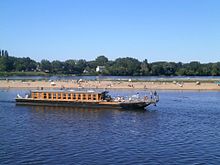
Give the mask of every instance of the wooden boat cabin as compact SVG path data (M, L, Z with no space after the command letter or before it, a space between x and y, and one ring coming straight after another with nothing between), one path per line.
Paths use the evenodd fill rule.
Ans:
M103 92L85 91L80 91L62 90L35 90L31 91L31 95L30 98L37 100L41 100L60 101L75 101L86 102L93 101L91 102L100 101L104 100L103 96L104 96Z

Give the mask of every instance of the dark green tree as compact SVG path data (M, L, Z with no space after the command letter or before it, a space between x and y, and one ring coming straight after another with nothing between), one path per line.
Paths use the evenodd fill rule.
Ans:
M95 61L88 61L87 64L87 68L86 66L85 70L92 74L95 74L97 65L97 62Z
M52 69L50 61L48 60L43 59L41 62L40 67L42 71L47 72L51 72L51 68Z
M75 67L77 75L78 74L82 74L85 69L87 66L87 64L86 60L81 60L83 59L76 61L76 67Z
M5 56L5 51L3 49L1 55L4 56Z
M151 75L156 76L165 75L164 64L164 62L155 62L151 64Z
M14 61L12 57L4 56L3 55L0 59L0 69L1 71L5 71L8 72L13 71L14 67L13 62L14 64Z
M7 58L9 56L8 52L9 51L5 50L4 54Z
M75 65L75 60L68 60L64 62L64 73L69 74L74 74L75 72L75 67L76 63Z
M141 64L140 68L141 66L140 73L141 75L146 76L150 75L150 64L149 66L148 62L146 58Z
M110 68L110 74L113 75L127 76L132 75L132 76L139 75L140 73L140 62L136 59L128 57L124 58L119 58L114 61L112 66Z
M105 66L107 64L108 60L108 58L103 55L102 56L98 56L95 61L97 66L99 65L100 66Z
M211 67L211 75L214 76L219 76L220 74L220 63L219 62L217 63L213 63Z
M56 60L54 62L53 60L51 64L52 68L52 72L56 74L59 74L64 73L64 67L65 69L63 62Z

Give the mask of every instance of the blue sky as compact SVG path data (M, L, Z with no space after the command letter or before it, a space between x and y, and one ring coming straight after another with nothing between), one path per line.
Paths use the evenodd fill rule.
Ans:
M142 60L147 59L151 62L156 61L163 61L188 62L192 61L209 62L213 62L220 61L220 0L0 0L0 19L1 23L0 30L0 49L7 49L11 55L19 57L30 57L38 61L45 59L54 60L81 59L92 60L100 55L104 55L110 59L113 60L119 57L133 57Z

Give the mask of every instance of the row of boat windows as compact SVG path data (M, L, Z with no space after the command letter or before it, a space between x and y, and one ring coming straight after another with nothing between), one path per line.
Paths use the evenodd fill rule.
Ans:
M97 96L96 94L92 95L94 94L87 94L89 95L83 94L72 94L72 98L71 99L71 94L69 93L65 94L67 93L47 93L49 94L45 93L41 93L37 94L38 93L34 93L33 92L32 97L36 99L38 98L49 99L65 99L72 100L70 99L77 100L75 99L80 100L97 100Z

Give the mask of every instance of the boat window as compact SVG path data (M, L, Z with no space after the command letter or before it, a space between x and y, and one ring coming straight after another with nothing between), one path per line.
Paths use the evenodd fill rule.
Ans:
M43 93L43 98L46 99L46 93Z
M93 100L96 100L96 95L93 95Z
M51 99L51 93L48 93L48 99Z
M32 98L37 98L36 93L32 93Z
M83 100L86 100L86 96L87 95L83 94Z
M66 99L66 93L63 93L63 99Z
M58 99L61 99L61 93L58 93Z
M91 100L91 94L88 94L88 100Z
M68 99L71 99L71 94L69 92L68 97Z

